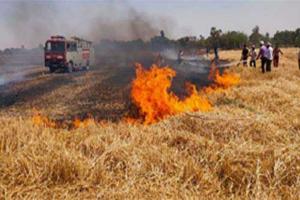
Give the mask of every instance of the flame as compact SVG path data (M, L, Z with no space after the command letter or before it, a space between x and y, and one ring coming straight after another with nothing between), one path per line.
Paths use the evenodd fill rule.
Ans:
M93 117L89 116L89 117L82 120L81 120L78 118L77 118L70 122L71 121L63 121L59 122L54 120L49 119L47 116L44 116L39 112L35 109L33 111L32 122L34 125L47 127L50 128L63 128L68 127L71 129L86 128L90 126L95 125L103 126L103 127L107 125L107 122L103 120L99 121L96 121Z
M218 86L223 88L226 89L235 85L239 84L240 82L240 76L237 74L233 73L229 73L229 72L225 70L221 76L218 70L216 70L215 80L214 80L215 82Z
M136 78L133 80L132 85L131 95L133 102L139 110L139 114L143 118L124 117L122 121L129 124L134 124L143 122L145 124L149 124L154 123L169 116L185 112L204 111L204 112L212 110L212 105L207 98L207 94L224 91L232 86L237 85L240 81L239 75L225 70L222 75L214 64L211 68L208 79L213 80L212 85L203 89L202 91L198 91L195 85L188 83L186 85L186 89L188 96L183 99L181 99L173 93L170 90L172 79L176 76L176 72L168 66L164 67L159 67L154 64L149 70L143 69L142 64L136 64ZM75 128L85 128L92 125L107 126L107 121L96 121L90 114L88 118L81 120L78 118L70 122L64 121L60 123L42 115L35 110L32 119L33 124L53 128L60 128L64 127Z
M57 123L56 123L48 118L49 117L42 116L40 112L34 111L34 114L32 118L32 121L34 125L43 126L51 128L55 128L57 127Z
M83 120L81 120L77 118L72 122L74 123L72 123L74 128L85 128L89 126L94 125L97 123L93 118L87 118Z
M153 65L149 70L145 70L140 64L136 64L136 79L133 81L132 86L131 94L133 101L139 108L141 113L144 117L144 123L147 124L153 123L168 116L176 114L183 112L194 111L209 111L212 107L209 101L203 96L201 96L197 90L195 85L191 84L187 84L187 89L190 95L181 101L176 95L169 91L171 84L172 78L177 74L174 70L168 67L159 68L157 65Z
M208 94L213 93L222 92L231 87L240 83L240 77L238 74L227 71L229 70L224 70L222 75L213 63L210 71L208 79L211 80L213 80L213 84L209 86L204 88L203 91Z

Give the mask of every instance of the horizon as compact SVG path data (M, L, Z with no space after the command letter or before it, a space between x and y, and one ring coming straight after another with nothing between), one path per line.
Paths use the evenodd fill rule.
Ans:
M298 11L300 7L300 2L296 1L256 1L252 0L246 1L202 1L192 0L176 1L164 0L163 2L155 0L151 1L133 0L129 0L125 2L115 1L84 1L76 0L60 2L56 0L50 1L23 1L18 0L14 1L4 1L0 2L0 28L1 32L0 49L11 48L18 48L23 45L27 48L33 48L43 43L52 35L63 35L67 37L74 35L98 42L101 38L127 40L135 39L139 36L146 37L141 39L148 40L151 36L159 35L159 30L164 30L167 38L177 39L186 36L209 36L210 28L216 27L224 32L231 31L237 31L245 33L249 36L253 28L257 25L260 27L260 33L264 34L269 33L271 37L278 31L291 30L295 30L300 27L300 12ZM134 34L131 29L138 32Z

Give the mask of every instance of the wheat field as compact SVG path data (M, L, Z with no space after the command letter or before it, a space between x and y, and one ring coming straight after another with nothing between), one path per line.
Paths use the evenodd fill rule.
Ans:
M46 94L40 92L38 98L26 93L19 102L11 106L1 107L0 114L0 199L300 199L300 72L297 61L297 48L285 49L279 67L270 73L262 74L259 67L255 68L236 66L232 66L230 70L241 75L241 84L223 92L207 96L214 106L211 112L193 112L176 115L151 125L129 124L121 120L114 120L113 116L126 111L127 104L116 101L104 104L97 100L106 101L106 96L113 95L118 99L128 93L130 87L126 84L124 91L117 91L112 88L105 92L101 91L93 79L90 83L96 90L89 89L79 84L91 78L89 73L85 76L74 76L71 81L75 81L76 89L69 88L64 79L64 75L54 76L56 83L65 82L62 86L53 88ZM92 123L85 127L75 129L61 128L51 128L33 123L31 116L33 106L46 116L70 116L76 106L82 106L76 112L85 112L90 108L96 108L91 114L102 112L110 114L112 119L104 123ZM221 58L234 62L240 59L240 51L224 51L219 54ZM13 91L34 85L35 91L39 88L34 81L28 81L14 87ZM53 76L41 74L35 81L52 81ZM82 102L78 96L82 92L92 98L90 102ZM45 82L45 90L49 89ZM108 77L102 76L103 80Z

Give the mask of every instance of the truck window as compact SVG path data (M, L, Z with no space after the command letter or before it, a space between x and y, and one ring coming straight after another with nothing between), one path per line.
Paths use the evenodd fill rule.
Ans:
M67 43L67 50L68 52L77 51L77 47L76 43Z
M49 52L51 51L52 52L64 52L65 50L65 43L63 42L57 42L51 41L50 43L50 41L46 43L46 47L45 50Z

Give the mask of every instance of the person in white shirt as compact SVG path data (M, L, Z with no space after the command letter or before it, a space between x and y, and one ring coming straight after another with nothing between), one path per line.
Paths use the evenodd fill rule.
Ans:
M271 47L271 43L269 42L267 43L267 47L266 58L267 56L266 70L267 72L271 72L271 66L273 58L273 48Z

